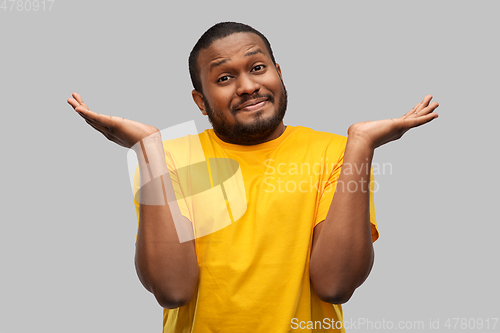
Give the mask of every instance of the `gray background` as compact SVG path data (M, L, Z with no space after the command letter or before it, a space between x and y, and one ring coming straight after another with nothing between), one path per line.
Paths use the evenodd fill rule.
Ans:
M50 12L0 9L1 52L0 107L2 114L2 240L0 244L0 332L161 332L162 309L138 281L133 263L136 220L126 162L126 149L116 146L85 123L65 101L75 90L94 111L124 117L163 128L194 119L200 132L210 126L192 101L186 57L201 34L215 22L230 20L248 23L264 33L271 42L289 93L289 105L285 123L345 135L348 126L355 122L400 117L429 93L440 103L438 119L377 150L374 163L392 163L392 174L375 175L380 187L375 198L381 237L375 244L377 261L369 278L344 307L345 320L390 321L423 321L429 330L429 320L440 320L440 331L500 332L500 323L493 329L448 330L444 325L448 318L500 318L498 254L498 166L496 129L499 83L499 1L377 1L273 3L269 1L228 2L92 1L54 1ZM366 331L367 326L350 331Z

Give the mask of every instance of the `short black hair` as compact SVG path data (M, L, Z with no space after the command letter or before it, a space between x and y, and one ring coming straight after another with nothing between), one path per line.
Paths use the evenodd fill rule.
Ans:
M235 33L248 32L258 35L263 41L266 46L274 66L276 62L274 58L270 43L264 35L252 27L243 23L233 22L220 22L210 28L202 35L193 48L189 56L189 70L192 83L195 90L202 93L202 85L200 77L200 70L198 67L197 61L200 51L209 47L214 42Z

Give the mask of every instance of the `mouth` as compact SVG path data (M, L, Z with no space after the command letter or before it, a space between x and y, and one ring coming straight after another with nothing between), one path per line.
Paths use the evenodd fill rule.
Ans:
M246 102L241 105L237 108L237 110L242 111L254 111L260 109L266 105L268 101L268 98L260 98L256 99L253 99Z

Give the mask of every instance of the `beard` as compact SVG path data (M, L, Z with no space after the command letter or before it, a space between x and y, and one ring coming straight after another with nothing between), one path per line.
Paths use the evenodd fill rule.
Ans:
M256 113L254 121L250 124L240 123L236 117L234 124L230 124L222 111L218 109L212 109L206 99L204 99L206 111L210 122L217 136L226 142L234 144L245 145L251 145L255 142L261 142L274 133L276 129L283 120L287 106L287 92L283 83L282 90L279 99L279 104L277 109L271 117L267 118L263 118L262 114L262 110ZM253 94L241 101L240 105L249 100L264 97L268 99L268 103L274 103L275 98L271 95L265 95ZM234 116L238 112L237 107L232 107L230 110Z

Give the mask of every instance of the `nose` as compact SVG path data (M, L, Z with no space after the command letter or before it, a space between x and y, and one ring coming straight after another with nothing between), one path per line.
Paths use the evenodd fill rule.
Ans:
M260 83L255 80L251 75L240 75L237 79L237 89L236 91L237 95L248 94L252 94L260 89Z

